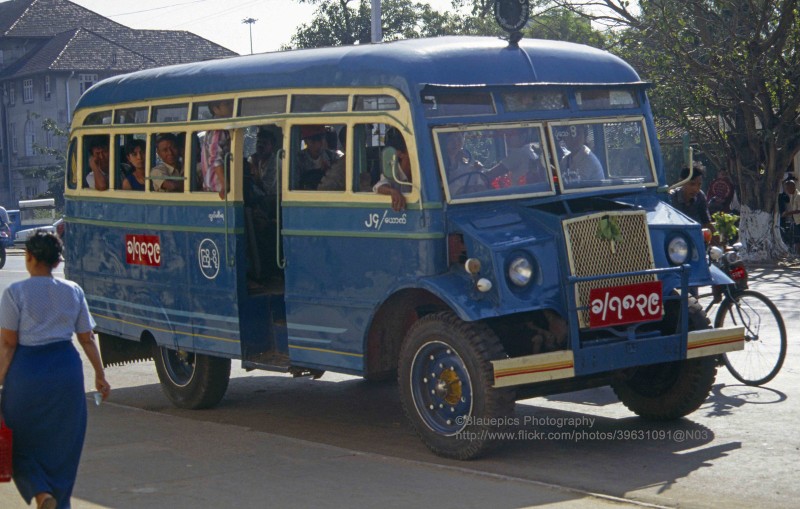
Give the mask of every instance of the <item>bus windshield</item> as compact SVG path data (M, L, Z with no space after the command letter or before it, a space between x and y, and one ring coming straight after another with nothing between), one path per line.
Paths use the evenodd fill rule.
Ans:
M554 193L553 182L545 158L543 128L542 124L530 125L518 125L479 126L462 129L443 129L437 132L436 138L442 177L450 200L475 199L495 199L521 195L538 195Z
M625 117L616 119L551 122L540 124L484 125L437 129L435 135L443 181L449 201L469 201L492 200L523 196L538 196L556 193L555 182L559 183L559 190L564 193L588 191L599 189L636 187L656 185L657 180L643 117Z

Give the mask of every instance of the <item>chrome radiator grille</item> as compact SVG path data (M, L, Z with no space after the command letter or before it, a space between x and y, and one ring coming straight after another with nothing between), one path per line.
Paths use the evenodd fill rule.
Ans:
M579 277L615 274L655 268L645 211L627 211L623 212L598 213L562 221L571 275ZM625 285L654 281L658 278L654 275L641 275L610 278L578 283L576 287L576 307L587 306L589 302L589 294L592 289ZM600 221L606 218L615 221L619 228L617 240L605 239L599 234ZM581 329L589 326L589 314L587 310L577 312Z

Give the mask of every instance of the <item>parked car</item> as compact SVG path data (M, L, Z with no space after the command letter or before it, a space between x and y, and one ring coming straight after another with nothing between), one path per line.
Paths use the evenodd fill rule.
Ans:
M65 226L63 218L60 218L51 225L43 226L21 230L17 232L14 238L14 244L17 245L24 244L33 233L38 230L46 231L56 233L63 241L64 230L65 232Z

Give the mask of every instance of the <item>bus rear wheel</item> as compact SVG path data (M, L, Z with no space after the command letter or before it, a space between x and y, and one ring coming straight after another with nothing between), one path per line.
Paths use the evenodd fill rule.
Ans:
M154 357L158 375L164 394L176 407L190 409L200 409L211 408L220 402L227 389L230 377L230 359L215 357L193 353L182 350L175 350L160 346L155 346Z
M493 371L491 360L505 358L505 353L496 335L485 324L464 322L451 312L442 312L423 317L411 327L401 348L398 371L400 397L406 414L418 435L429 449L440 456L463 460L475 458L485 453L498 443L496 431L514 413L514 391L493 388Z

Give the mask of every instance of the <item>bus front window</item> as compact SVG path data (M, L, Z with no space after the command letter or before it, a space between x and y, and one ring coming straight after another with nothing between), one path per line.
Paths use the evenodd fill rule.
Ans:
M552 192L552 182L542 143L542 126L504 126L489 129L453 130L443 130L436 135L440 156L440 164L450 199L458 199L525 194L538 194Z
M619 187L642 185L655 185L656 179L649 148L649 142L643 122L641 118L596 122L551 124L551 131L555 144L556 153L554 157L562 188L566 192L596 188Z

